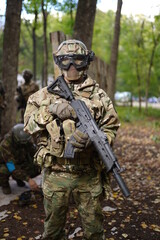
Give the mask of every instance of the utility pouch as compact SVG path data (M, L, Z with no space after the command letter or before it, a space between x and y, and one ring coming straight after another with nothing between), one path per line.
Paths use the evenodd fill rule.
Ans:
M50 150L50 154L57 157L62 157L64 148L64 135L62 123L58 120L60 119L56 119L46 125L46 128L50 136L50 138L48 140L48 147Z
M34 162L42 168L47 167L45 168L51 167L53 163L52 162L53 157L50 155L50 151L47 148L43 146L41 146L38 150L34 156Z

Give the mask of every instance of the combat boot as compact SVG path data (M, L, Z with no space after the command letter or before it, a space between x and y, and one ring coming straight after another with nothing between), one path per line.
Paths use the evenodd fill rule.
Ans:
M2 192L6 195L11 194L11 189L9 183L2 186Z
M18 186L20 187L24 187L25 185L25 183L21 180L16 180Z

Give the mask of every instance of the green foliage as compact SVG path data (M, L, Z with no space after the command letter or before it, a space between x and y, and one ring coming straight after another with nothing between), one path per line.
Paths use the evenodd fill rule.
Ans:
M151 22L147 20L144 16L139 16L137 20L133 19L132 17L128 18L122 15L121 24L121 33L119 49L118 70L118 74L117 89L120 91L130 91L133 95L137 95L138 91L142 93L140 95L145 96L146 80L148 76L149 67L151 56L153 52L154 46L154 41L157 37L159 33L159 26L155 20L155 22L151 24ZM159 78L160 80L160 64L158 60L160 53L160 42L156 49L155 53L154 62L151 71L151 82L149 90L149 96L160 96ZM138 66L139 75L140 83L140 87L138 84L137 66ZM152 33L152 31L152 24L154 29Z
M113 11L109 11L106 13L100 12L102 11L97 10L96 16L95 19L94 30L93 37L92 48L96 55L106 62L109 62L110 59L111 47L113 36L114 22L115 14Z
M154 31L152 32L151 22L143 16L138 16L136 19L131 16L129 17L122 15L121 20L121 30L119 48L117 75L117 91L130 91L133 95L138 96L139 91L144 97L146 85L146 79L148 72L149 64L154 44L153 32L156 38L160 32L160 16L155 17L155 20L153 21ZM42 74L43 44L43 20L41 10L41 0L24 0L24 8L26 12L32 14L34 17L35 9L38 13L38 21L36 25L34 21L30 21L22 20L21 25L20 47L19 62L19 73L25 68L29 68L32 69L32 57L33 53L32 46L32 28L36 27L37 45L37 73L39 78ZM49 33L55 31L62 31L69 36L72 36L77 4L78 0L68 0L70 1L62 0L45 0L44 3L48 14L47 21L48 53L48 63L49 65L48 72L52 74L53 70L53 63L51 46L49 38ZM92 48L96 55L109 64L114 29L115 14L112 10L105 13L97 10L95 20L93 37ZM154 62L151 71L151 82L149 90L149 96L160 96L160 42L159 41L155 51ZM0 36L0 60L2 57L2 46L3 34L1 31ZM136 63L138 66L141 84L142 85L138 86ZM130 121L130 111L125 117L127 121ZM1 60L0 61L0 73L1 71ZM56 13L55 10L59 10Z
M22 21L21 24L20 44L20 48L19 63L19 72L21 73L24 69L25 68L32 69L32 38L31 23L28 21Z
M160 113L159 109L150 108L149 107L147 113L146 111L143 107L141 112L139 112L138 107L134 107L120 106L116 106L116 109L118 113L119 119L120 117L120 122L124 123L126 122L133 123L131 124L137 123L141 124L141 122L144 123L149 126L150 125L151 125L156 128L160 128Z
M71 12L75 11L77 7L78 1L79 0L65 0L61 1L57 1L56 5L55 6L55 10L60 11L62 11L64 13L71 14Z
M69 15L57 13L57 15L53 15L53 14L48 15L47 27L48 47L48 71L51 75L53 72L53 62L51 45L49 39L49 33L52 32L57 31L61 31L70 36L72 35L73 28L72 27L72 22ZM32 26L33 22L25 20L22 20L21 25L20 47L19 62L19 71L21 73L25 67L26 68L32 69ZM43 43L43 30L42 17L43 16L39 15L39 20L36 27L37 43L37 72L38 78L40 78L42 73L42 69ZM74 15L75 17L75 12Z

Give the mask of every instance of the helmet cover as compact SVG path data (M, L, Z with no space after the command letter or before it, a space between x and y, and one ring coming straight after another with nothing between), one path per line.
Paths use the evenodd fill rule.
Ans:
M20 123L16 124L12 129L12 135L15 143L16 142L18 144L27 144L31 139L31 135L25 132L24 131L24 124Z
M79 71L86 69L89 64L91 63L89 62L94 60L93 59L94 54L92 51L88 51L87 48L84 43L78 40L76 40L72 39L74 40L69 40L62 42L58 48L58 50L53 54L55 62L59 67L59 68L64 70L68 70L71 64Z

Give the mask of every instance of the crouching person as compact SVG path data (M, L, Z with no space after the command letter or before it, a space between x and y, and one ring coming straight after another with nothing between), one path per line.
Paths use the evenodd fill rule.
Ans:
M33 163L33 157L36 151L36 147L35 146L31 140L31 135L28 134L23 131L24 125L22 124L16 124L11 130L10 132L6 134L4 138L0 144L0 185L4 194L9 194L11 193L11 189L9 183L9 177L12 176L12 178L16 181L18 186L21 187L25 186L24 180L25 181L27 181L29 185L32 190L38 190L38 187L37 183L31 178L35 177L40 174L39 168Z

